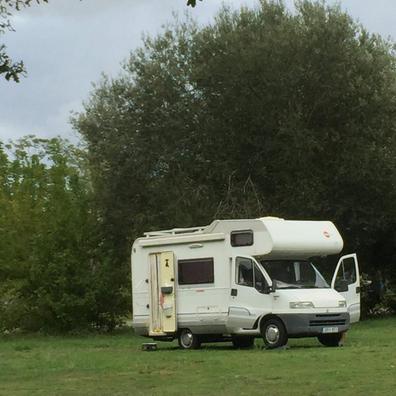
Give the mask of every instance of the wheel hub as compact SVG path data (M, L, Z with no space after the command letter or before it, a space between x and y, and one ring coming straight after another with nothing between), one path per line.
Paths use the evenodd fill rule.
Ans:
M193 336L191 332L184 332L181 336L181 341L184 346L189 347L192 345L193 340Z
M266 339L270 344L274 344L278 342L280 335L280 333L278 327L272 324L266 328L265 336L266 334Z

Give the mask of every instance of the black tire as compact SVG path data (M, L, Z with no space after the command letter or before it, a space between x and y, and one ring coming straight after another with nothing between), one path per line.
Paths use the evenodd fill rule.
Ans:
M192 333L190 329L182 329L179 333L178 340L179 346L183 349L196 349L200 348L201 344L201 342L198 335Z
M341 341L344 333L340 332L342 333L328 334L322 334L317 337L320 343L325 346L330 347L337 347L341 345Z
M283 323L280 319L275 318L271 318L266 320L261 324L260 328L262 337L265 344L268 349L273 349L281 347L287 344L288 340L288 337L286 329Z
M244 336L233 336L232 339L233 346L236 348L249 348L253 347L254 343L254 337Z

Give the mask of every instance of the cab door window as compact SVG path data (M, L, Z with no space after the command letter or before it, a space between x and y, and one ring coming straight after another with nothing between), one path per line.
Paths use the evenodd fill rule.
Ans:
M254 277L253 267L253 263L252 260L245 258L238 257L236 261L237 271L237 284L244 286L246 286L253 287Z
M263 293L265 290L267 284L265 280L264 276L256 264L254 264L254 286L258 292Z
M258 292L263 293L267 284L265 280L264 276L256 264L251 259L240 257L238 257L236 261L237 274L236 278L237 282L236 283L243 286L254 287Z
M336 276L334 288L338 291L348 291L348 286L356 282L357 277L356 276L356 269L355 262L353 258L345 258L342 262Z

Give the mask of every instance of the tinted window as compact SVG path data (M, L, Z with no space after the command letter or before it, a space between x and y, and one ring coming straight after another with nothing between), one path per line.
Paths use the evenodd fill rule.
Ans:
M295 260L276 260L268 261L262 260L260 263L272 279L274 285L277 289L288 288L329 288L329 286L316 268L309 261L301 260L303 261Z
M244 258L237 257L237 263L236 261L237 267L237 282L239 285L248 286L253 286L253 264L251 260Z
M213 258L205 258L201 259L179 260L178 263L178 283L182 285L193 284L214 283L214 265Z
M239 257L236 259L237 277L237 284L245 286L253 287L254 286L256 290L262 293L265 289L266 283L264 276L255 263L251 260L247 258Z
M258 292L263 292L265 288L266 284L266 282L264 276L255 263L254 268L254 282L256 290L260 291Z
M245 230L241 231L235 231L231 232L231 245L235 247L238 246L249 246L253 245L253 231L249 230Z

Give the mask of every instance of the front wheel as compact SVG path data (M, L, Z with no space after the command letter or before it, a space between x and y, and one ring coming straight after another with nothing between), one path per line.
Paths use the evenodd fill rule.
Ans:
M265 344L268 349L274 349L286 345L288 340L288 337L285 326L281 320L276 318L272 318L265 321L261 326L261 333L263 340Z
M190 329L182 329L179 334L178 339L179 346L184 349L196 349L200 348L201 344L200 340L198 335L192 333Z
M321 334L317 337L320 343L325 346L331 347L335 347L340 346L340 343L343 337L344 333L336 333L334 334Z
M236 348L249 348L253 347L254 343L254 337L244 336L233 336L232 339L233 346Z

